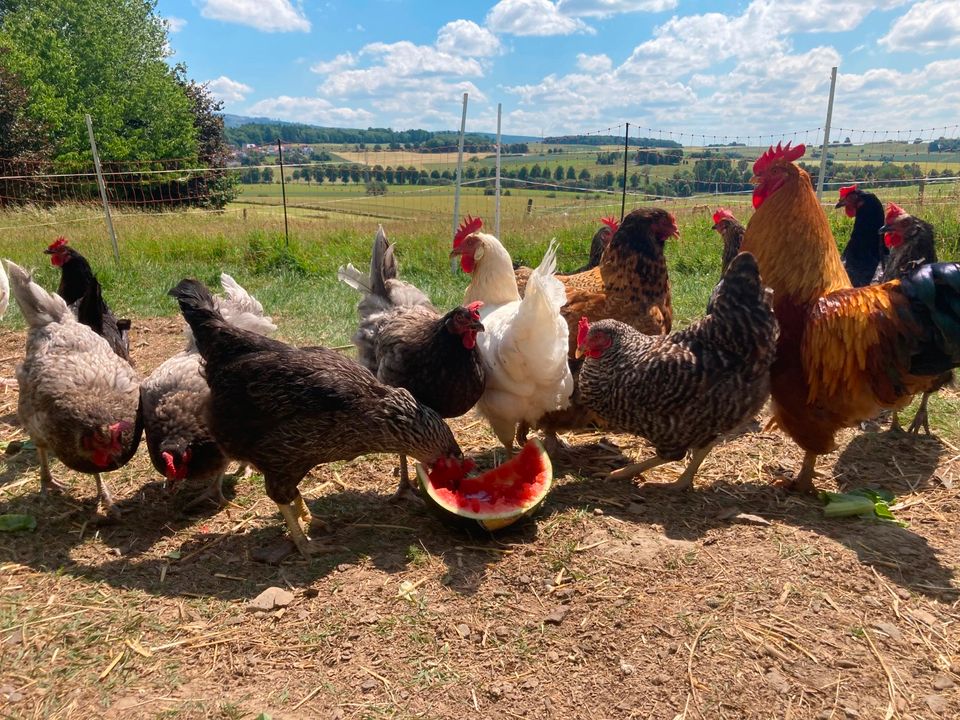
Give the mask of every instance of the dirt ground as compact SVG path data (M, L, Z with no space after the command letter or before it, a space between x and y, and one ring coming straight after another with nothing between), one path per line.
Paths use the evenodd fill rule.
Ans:
M29 448L5 458L0 468L0 513L29 513L38 519L36 532L0 535L0 715L19 718L290 718L888 718L960 718L957 585L957 448L944 439L849 432L821 466L823 488L878 485L895 491L906 528L857 519L827 520L815 499L789 496L769 485L780 471L800 464L797 448L779 432L747 434L718 447L703 465L694 492L683 495L590 477L643 450L641 441L628 436L569 436L571 442L592 445L580 454L581 472L559 464L557 485L538 516L495 537L452 532L417 503L386 504L396 484L394 457L375 456L315 469L301 486L310 506L331 523L330 552L308 563L296 555L272 565L253 556L284 538L284 525L257 478L238 479L229 492L237 505L219 513L212 505L187 514L179 497L168 501L142 447L132 463L110 478L125 515L117 525L93 523L94 481L53 464L54 475L71 486L64 497L40 498L36 456ZM133 351L139 371L147 373L181 345L177 319L137 320ZM453 424L466 453L484 453L494 444L484 425L470 416ZM5 441L25 440L16 420L16 385L0 391L0 427ZM22 332L0 332L0 377L11 378L24 349ZM269 586L288 590L290 604L264 612L247 606ZM649 473L651 482L672 480L680 469L670 464Z

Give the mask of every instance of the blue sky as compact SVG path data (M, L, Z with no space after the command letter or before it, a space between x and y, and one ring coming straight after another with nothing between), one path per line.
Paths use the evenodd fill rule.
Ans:
M459 125L461 93L470 92L468 130L494 131L497 102L503 103L504 133L540 135L597 131L629 121L632 125L679 132L742 136L818 127L823 124L831 65L840 66L834 123L839 127L884 130L955 126L960 116L960 0L519 0L442 2L434 0L159 0L158 10L170 26L171 62L186 61L192 78L208 82L230 112L335 126L449 129Z

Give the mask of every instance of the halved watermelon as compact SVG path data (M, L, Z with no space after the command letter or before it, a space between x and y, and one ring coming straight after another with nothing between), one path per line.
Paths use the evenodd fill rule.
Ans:
M418 479L422 495L428 503L449 517L476 521L487 530L491 531L506 527L538 509L552 487L553 473L550 459L539 440L531 438L514 458L498 467L476 476L467 476L474 465L469 459L461 463L451 461L438 463L429 474L418 464L417 469Z

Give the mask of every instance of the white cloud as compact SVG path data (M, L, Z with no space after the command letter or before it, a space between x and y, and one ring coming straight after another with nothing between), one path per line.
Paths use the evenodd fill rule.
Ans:
M436 46L440 51L452 54L459 54L474 57L484 57L493 56L499 53L501 49L500 42L490 30L479 26L473 21L459 19L446 24L438 31Z
M604 18L618 14L642 11L653 12L660 12L675 8L679 0L558 0L557 6L559 11L567 15L575 17L591 17Z
M248 114L279 119L311 123L329 126L347 126L366 125L373 121L374 115L369 111L357 108L337 107L325 99L312 97L294 97L282 95L278 97L263 99L246 109Z
M329 61L320 61L312 65L310 69L312 72L320 74L328 74L341 71L354 66L357 61L356 56L349 52L339 54Z
M947 47L960 46L960 3L955 0L923 0L910 8L906 14L896 19L887 34L879 42L890 50L897 51L907 51L930 52Z
M590 55L584 53L580 53L576 56L578 69L588 72L606 72L612 69L612 60L606 54Z
M206 84L208 88L213 95L227 103L231 103L243 101L247 95L253 91L252 87L222 75L216 79L208 81Z
M595 31L581 20L562 13L554 3L549 0L500 0L489 12L486 18L486 25L494 32L524 36L542 36L567 35L579 32L594 33Z
M165 20L169 33L179 33L187 24L187 20L179 17L172 16L165 17Z
M310 31L311 24L298 3L296 8L291 4L291 0L206 0L200 14L207 18L245 25L267 32Z

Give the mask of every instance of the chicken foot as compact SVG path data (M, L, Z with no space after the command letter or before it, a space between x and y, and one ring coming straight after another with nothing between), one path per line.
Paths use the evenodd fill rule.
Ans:
M314 517L303 501L302 497L298 494L294 502L287 504L278 504L278 508L287 525L290 537L303 557L309 559L312 555L321 553L329 549L327 545L308 538L304 533L300 525L300 519L310 522L311 532L316 524L323 523Z
M784 488L790 491L811 494L816 492L813 481L816 474L815 466L818 455L809 451L805 453L800 470L796 477L791 481L785 483Z
M99 502L103 507L106 513L107 517L113 520L119 520L121 516L121 511L115 504L113 500L111 491L107 483L102 477L101 473L95 473L94 476L96 480Z
M694 449L691 453L689 462L682 473L675 482L652 484L648 486L673 491L689 490L692 486L695 475L702 463L716 443L710 443L705 446ZM640 463L629 465L610 474L609 479L623 479L635 477L650 469L673 461L664 459L659 456L655 456Z
M920 404L907 432L913 434L918 434L922 427L926 435L931 435L929 424L928 410L927 407L929 398L932 393L928 392L923 392L921 399Z
M672 461L656 456L654 456L642 462L631 464L610 473L607 477L608 480L614 480L631 479L649 470Z
M388 502L395 503L409 499L413 499L422 502L422 500L416 492L410 481L408 464L406 455L401 453L399 457L399 483L396 491L388 500Z
M188 510L196 507L208 501L213 503L219 508L231 507L239 508L239 506L229 500L223 493L223 482L226 476L221 472L209 486L184 505L183 509Z
M49 461L48 454L45 448L37 446L36 449L40 466L40 473L41 495L54 494L61 494L66 490L66 486L53 478L49 468Z

